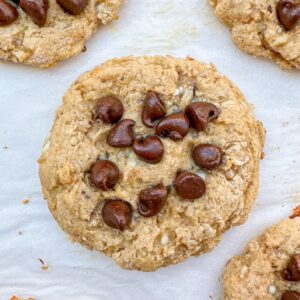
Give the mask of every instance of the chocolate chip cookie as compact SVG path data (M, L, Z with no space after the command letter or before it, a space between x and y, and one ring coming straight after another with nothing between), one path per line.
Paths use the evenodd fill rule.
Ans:
M238 89L225 77L220 75L213 66L200 63L191 58L181 59L157 56L153 57L133 57L114 59L83 75L76 81L65 95L63 104L57 112L54 124L39 161L42 189L51 211L60 225L73 239L91 248L101 251L110 256L123 268L149 271L182 261L192 255L197 256L210 250L218 243L224 231L245 221L257 194L259 169L265 133L262 125L253 118L252 109Z
M241 256L236 256L230 261L226 267L223 278L223 287L224 295L223 299L227 300L240 300L244 299L253 300L259 299L270 300L300 300L300 218L298 213L289 219L283 221L268 229L254 241L250 242Z
M85 43L97 29L100 24L106 24L117 18L117 14L123 0L0 0L0 59L10 61L38 66L44 68L52 66L61 61L85 51Z
M255 56L259 56L269 58L278 64L283 68L293 68L300 69L300 0L209 0L214 8L217 15L224 24L230 28L234 43L242 50Z

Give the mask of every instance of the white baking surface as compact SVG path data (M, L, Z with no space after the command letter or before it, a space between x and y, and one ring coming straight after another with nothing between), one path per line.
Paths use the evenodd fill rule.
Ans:
M300 201L300 103L299 72L282 71L273 63L263 59L256 59L236 49L231 41L229 33L219 22L205 0L126 0L120 14L120 20L101 29L87 45L88 51L49 70L40 70L24 66L5 63L0 64L0 262L0 300L6 300L15 295L43 300L99 299L104 300L178 299L189 300L221 299L220 275L228 259L242 250L248 241L256 236L266 227L287 216L292 208ZM254 104L256 117L264 122L267 131L266 156L261 165L261 185L260 194L247 223L225 234L221 243L210 253L152 273L121 270L111 259L100 253L87 250L80 245L71 243L66 235L58 226L48 211L46 203L42 198L39 182L37 161L45 138L51 126L55 111L61 103L61 97L75 79L82 73L112 57L131 55L168 54L184 57L188 55L205 62L212 62L242 90L249 102ZM48 270L42 270L39 257L48 265ZM27 198L31 201L26 205L22 204L22 200Z

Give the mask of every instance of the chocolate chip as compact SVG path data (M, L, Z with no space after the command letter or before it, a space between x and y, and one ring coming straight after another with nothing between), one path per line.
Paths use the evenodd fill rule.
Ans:
M151 163L156 163L160 162L163 156L164 150L163 144L162 143L158 137L154 136L149 136L145 138L141 137L140 137L134 140L132 147L137 156L146 162Z
M48 7L49 7L48 0L20 0L20 7L32 18L33 22L39 26L44 26L46 22L47 17Z
M0 26L7 25L11 24L13 22L18 18L18 14L17 10L14 6L7 2L3 0L0 0Z
M58 2L62 7L65 10L71 14L75 15L79 14L83 11L86 6L88 2L87 0L57 0L57 4Z
M139 213L143 216L146 217L151 217L158 214L162 209L164 206L168 196L168 188L162 185L158 185L158 186L141 191L138 201L137 205Z
M282 275L285 280L292 281L300 281L300 254L295 254L290 260L288 264L288 267L283 271Z
M99 118L105 123L117 123L122 117L124 110L122 102L117 98L112 96L107 96L99 99L97 104L96 107L96 113Z
M206 186L205 183L202 178L190 172L184 171L180 173L176 176L175 183L175 187L177 192L182 198L192 200L199 198L204 194L206 190Z
M208 122L219 117L219 112L218 108L214 105L210 103L206 102L193 102L186 107L186 113L189 118L192 125L197 131L201 131L205 130L208 124Z
M295 291L288 291L283 294L281 299L284 300L300 300L300 293L299 293Z
M161 101L157 95L153 92L149 91L146 95L143 106L142 111L142 120L143 124L147 127L152 128L154 127L154 122L165 116L166 112L166 111Z
M106 191L113 188L114 186L117 182L119 178L119 170L117 166L112 162L108 160L101 160L97 162L91 167L90 173L91 175L91 180L92 182L96 187Z
M293 1L289 0L280 0L277 4L276 9L278 18L283 27L287 30L291 30L292 28L299 19L300 21L300 3L296 4Z
M157 124L156 129L156 133L161 136L165 137L169 137L175 141L185 138L183 137L188 133L189 129L189 120L187 116L182 112L177 112L179 113L174 113L165 117Z
M133 142L133 136L132 129L133 127L136 123L132 120L128 119L123 119L125 120L122 120L113 127L110 131L107 138L107 143L112 147L116 147L120 148L127 147L131 146Z
M193 159L198 166L207 170L211 170L219 166L221 162L222 158L222 156L220 148L214 145L210 144L199 144L194 148L193 153L192 155Z
M127 227L131 220L132 216L132 210L131 205L127 202L123 200L119 199L108 199L102 209L102 216L103 220L108 226L118 230L122 231Z

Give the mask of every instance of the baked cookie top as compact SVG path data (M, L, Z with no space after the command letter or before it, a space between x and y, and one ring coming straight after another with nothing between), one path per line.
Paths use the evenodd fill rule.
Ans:
M85 50L85 43L97 29L100 24L106 24L117 18L117 14L123 0L21 0L0 0L0 59L21 63L35 65L44 68L52 66L56 64L60 61L79 54Z
M234 257L227 265L223 277L223 299L238 300L246 299L251 300L263 299L268 300L280 299L285 300L300 300L300 217L296 217L290 219L284 220L266 230L265 232L256 239L249 243L242 255Z
M52 130L39 161L41 182L44 195L54 216L63 229L69 233L74 240L105 253L113 258L123 268L149 271L182 261L191 255L198 255L208 251L218 243L223 232L231 227L244 222L255 199L258 187L259 162L261 158L265 132L261 124L253 118L252 109L238 89L225 77L220 75L213 66L200 63L191 58L181 59L157 56L153 57L130 57L111 60L83 75L74 83L64 97L64 102L57 112Z
M274 61L283 68L295 68L300 69L300 0L209 0L214 8L217 15L224 24L230 28L234 43L242 50L253 55L258 56L266 57Z

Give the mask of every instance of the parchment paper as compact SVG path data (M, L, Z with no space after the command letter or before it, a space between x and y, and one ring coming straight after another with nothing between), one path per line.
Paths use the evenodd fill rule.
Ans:
M0 300L8 300L13 294L22 297L33 297L37 300L95 300L175 299L192 300L221 299L221 289L220 278L224 267L229 258L240 253L248 241L255 237L266 227L289 215L292 208L300 203L300 104L299 71L283 71L273 63L263 59L257 59L243 53L232 44L228 30L219 22L205 0L126 0L120 14L120 20L102 28L87 45L88 50L78 57L69 60L52 69L44 70L1 62L0 67L0 187ZM216 64L219 71L227 76L242 90L249 102L254 104L257 118L263 121L267 131L266 155L261 165L261 185L260 194L247 223L225 234L221 243L210 253L152 273L121 270L111 259L100 253L89 251L78 244L71 243L66 235L58 226L48 211L46 203L42 198L38 176L37 160L40 154L43 142L51 126L55 111L61 103L61 98L70 85L80 74L113 57L144 54L169 54L182 57L189 55L199 60ZM29 199L29 204L23 204L23 199Z

